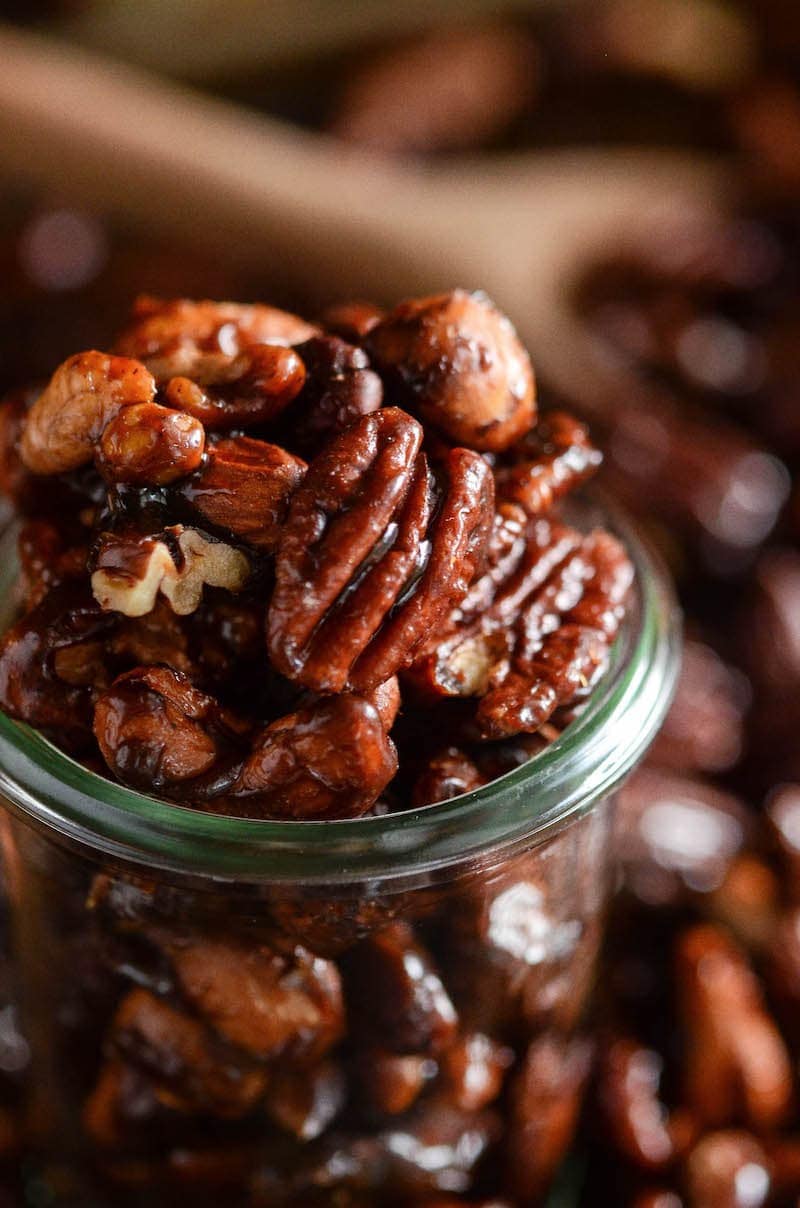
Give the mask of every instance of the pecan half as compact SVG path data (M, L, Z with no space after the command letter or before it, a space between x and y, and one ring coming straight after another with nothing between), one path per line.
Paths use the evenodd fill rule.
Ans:
M374 326L383 318L385 313L380 307L368 302L350 301L331 305L322 312L321 321L327 330L351 342L360 342Z
M245 763L226 800L226 810L251 816L303 819L343 818L363 815L374 803L397 770L397 754L376 708L363 698L345 695L326 700L275 721L255 737Z
M164 399L170 406L194 416L208 429L227 430L274 421L302 389L306 374L303 362L295 351L287 347L266 344L252 346L222 366L214 366L206 373L201 366L191 376L173 376L164 387Z
M530 361L509 320L482 294L456 290L450 293L403 302L370 330L364 342L374 363L398 392L398 400L453 441L476 449L495 451L506 449L528 431L536 417L533 373Z
M202 534L198 530L177 525L164 532L164 540L150 536L103 533L95 551L95 568L91 577L92 593L103 609L136 618L152 611L159 592L167 599L176 615L189 615L199 607L205 585L222 588L232 592L240 591L249 577L250 565L245 555L227 544Z
M530 516L538 516L550 511L554 503L590 477L602 463L602 454L592 445L586 426L564 412L552 412L540 421L536 429L521 446L521 456L517 455L511 465L498 467L496 478L498 497L518 502Z
M365 417L337 439L313 462L303 483L293 497L276 559L276 583L268 614L268 642L272 660L282 673L319 691L369 690L388 678L409 659L424 635L434 629L457 600L463 596L482 561L491 525L493 493L490 469L480 457L466 450L452 450L446 466L447 480L439 510L433 515L433 479L425 458L419 452L423 432L415 420L391 407Z
M144 296L135 303L131 322L116 341L116 351L145 361L153 375L161 382L178 375L215 372L223 368L242 351L257 344L290 345L301 342L314 334L316 329L299 317L267 305L178 299L166 300Z
M98 440L108 423L126 406L153 403L156 388L154 378L140 361L90 350L70 357L54 373L48 385L28 412L20 442L20 456L28 468L37 474L56 474L75 469L91 461Z
M205 462L197 473L177 488L180 495L202 519L217 529L225 529L238 539L263 551L272 552L277 545L292 493L302 481L306 468L304 462L278 446L243 436L215 441L209 448Z

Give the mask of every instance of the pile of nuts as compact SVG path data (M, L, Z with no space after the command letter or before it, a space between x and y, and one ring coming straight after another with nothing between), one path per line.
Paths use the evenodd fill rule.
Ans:
M138 790L209 811L260 818L331 819L424 805L474 788L536 751L580 706L602 674L623 615L633 569L620 543L605 531L580 532L558 515L555 504L596 469L600 459L581 424L561 412L538 418L531 364L509 321L482 295L458 291L401 303L388 314L358 303L333 307L317 325L268 306L142 298L112 352L87 351L68 358L40 392L17 392L0 410L0 483L24 520L19 538L24 611L0 644L0 704L8 714L41 729L72 753Z

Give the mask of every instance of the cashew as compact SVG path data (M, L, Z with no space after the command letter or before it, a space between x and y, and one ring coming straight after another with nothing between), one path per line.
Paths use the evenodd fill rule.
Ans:
M20 444L20 456L29 470L41 474L55 474L75 469L92 460L95 445L106 426L125 406L153 402L156 386L152 375L139 361L95 351L88 351L71 356L56 370L47 386L28 413Z
M107 535L91 580L94 597L105 611L117 611L129 617L142 616L152 611L160 591L177 615L189 615L199 607L205 584L235 592L241 590L249 576L250 566L245 554L222 542L207 538L196 530L177 526L171 530L178 548L177 562L166 542L152 538L117 539L112 533Z

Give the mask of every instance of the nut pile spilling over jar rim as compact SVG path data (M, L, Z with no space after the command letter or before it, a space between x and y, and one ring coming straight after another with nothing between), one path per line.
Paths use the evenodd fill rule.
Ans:
M112 352L82 351L61 364L42 391L15 394L0 410L0 483L24 519L20 537L22 613L0 645L0 704L8 714L39 728L84 762L143 792L210 811L257 818L336 819L426 805L473 789L530 757L575 715L606 667L632 579L631 561L607 531L579 532L558 515L557 502L592 474L601 460L582 425L563 412L538 417L531 364L510 323L484 295L458 291L401 303L388 314L358 303L332 307L317 325L269 306L142 298Z

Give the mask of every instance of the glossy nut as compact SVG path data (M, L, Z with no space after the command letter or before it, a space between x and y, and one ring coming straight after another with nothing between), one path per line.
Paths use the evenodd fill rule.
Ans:
M20 443L21 458L27 467L38 474L55 474L73 470L91 461L97 442L106 426L126 406L152 403L155 396L155 380L140 361L89 350L71 357L56 370L48 385L28 412Z
M397 770L397 755L375 707L362 698L346 695L327 699L272 723L256 736L240 774L231 791L230 810L246 816L303 819L358 817L372 806Z
M393 407L366 416L332 443L314 462L292 500L276 559L276 583L266 622L271 660L282 673L318 691L370 690L390 677L406 662L422 638L438 625L454 602L463 597L483 558L491 525L493 495L490 471L480 457L466 450L452 450L447 466L443 500L433 520L433 480L425 458L419 454L422 432L416 420Z
M242 351L257 344L290 345L301 342L315 333L314 326L292 314L267 305L178 299L165 299L143 296L136 301L130 323L116 342L116 351L143 360L160 383L174 376L204 374L220 370Z
M205 443L203 424L191 416L150 402L127 407L108 423L102 433L95 454L95 463L103 476L108 482L159 486L171 483L197 469L202 459Z
M119 780L136 788L174 796L179 787L211 771L220 759L242 744L242 726L212 698L195 688L185 675L163 667L143 667L124 674L98 699L94 714L94 732L102 754L109 768Z
M205 463L193 477L179 486L180 495L196 514L215 529L221 529L247 544L265 552L272 552L278 544L292 494L302 481L306 468L304 462L278 446L243 436L216 441L209 448Z
M192 377L178 376L170 378L164 389L164 398L169 406L192 415L210 430L227 430L273 422L302 389L306 374L303 362L296 352L289 348L265 344L252 346L225 364L206 373L196 370Z
M502 315L484 295L458 290L448 293L401 303L368 333L365 344L376 366L386 375L388 384L398 391L398 400L454 442L480 450L499 451L507 448L530 429L536 417L533 373L529 359L508 319Z

